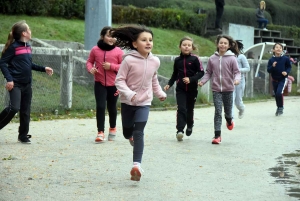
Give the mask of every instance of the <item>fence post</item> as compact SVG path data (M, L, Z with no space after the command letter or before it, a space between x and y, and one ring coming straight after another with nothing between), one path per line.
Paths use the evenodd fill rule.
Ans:
M297 65L297 92L300 93L300 62L298 62Z
M66 109L70 109L72 106L72 96L73 76L73 50L68 48L67 51L67 55L62 56L61 76L60 77L61 95L60 94L61 103L60 103L62 107Z

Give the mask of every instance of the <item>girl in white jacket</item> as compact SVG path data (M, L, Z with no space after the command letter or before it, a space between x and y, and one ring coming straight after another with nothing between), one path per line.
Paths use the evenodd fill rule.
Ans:
M250 67L247 59L243 53L243 45L240 40L236 40L239 52L237 56L237 58L239 69L241 73L241 80L239 85L235 85L235 88L233 92L233 102L239 111L239 115L238 118L241 119L243 118L245 110L245 106L243 102L243 99L245 87L245 77L246 73L250 71ZM234 119L234 106L233 104L232 111L232 116Z

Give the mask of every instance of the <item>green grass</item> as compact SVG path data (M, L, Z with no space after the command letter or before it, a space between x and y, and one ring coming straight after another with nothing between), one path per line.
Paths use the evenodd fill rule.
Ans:
M14 16L0 15L1 20L0 37L0 43L5 44L12 25L16 22L22 20L26 20L32 31L32 37L34 38L54 40L70 41L75 42L84 43L84 34L85 30L84 24L84 20L69 20L61 18L43 17L35 17L23 15L19 16ZM179 55L179 42L182 37L186 36L190 36L195 40L195 44L199 47L198 53L202 56L209 56L216 50L214 43L202 37L197 36L183 31L177 30L160 29L151 27L151 28L154 33L154 47L152 52L155 54L172 55ZM114 24L113 26L119 26Z

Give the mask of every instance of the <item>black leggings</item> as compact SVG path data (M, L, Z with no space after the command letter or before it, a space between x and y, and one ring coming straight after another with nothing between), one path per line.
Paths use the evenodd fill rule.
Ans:
M10 92L9 90L10 99L9 106L4 109L0 114L0 130L8 124L18 111L20 111L20 118L19 135L19 139L23 140L27 138L27 135L29 131L30 115L30 111L32 95L32 90L31 83L27 84L19 84L15 83L14 87Z
M115 86L104 86L99 82L95 82L94 90L96 102L96 115L98 132L101 131L105 132L104 131L105 119L105 114L106 104L107 102L107 107L109 118L109 124L111 128L115 128L116 126L117 112L117 105L118 95L117 90Z
M133 162L137 162L141 163L142 159L143 152L144 146L144 129L146 125L148 119L150 108L150 106L133 106L122 103L121 106L122 124L123 130L123 134L126 139L133 137L134 142L133 155Z

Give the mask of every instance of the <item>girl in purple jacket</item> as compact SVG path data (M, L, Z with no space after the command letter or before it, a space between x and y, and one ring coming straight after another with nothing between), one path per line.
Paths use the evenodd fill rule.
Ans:
M234 85L238 85L240 81L241 77L236 57L239 53L236 41L233 40L231 36L219 35L216 41L217 47L217 51L209 58L205 74L198 84L199 86L203 86L207 81L211 79L211 86L213 93L213 99L215 108L214 125L215 135L212 141L212 144L217 144L221 143L221 136L222 114L222 104L224 105L225 117L226 121L226 125L229 130L232 130L234 126L234 122L232 120L232 111L233 97Z
M117 39L115 45L125 49L131 50L126 54L125 54L115 81L115 84L120 93L122 125L124 138L129 139L130 144L133 146L133 166L130 172L132 181L139 181L141 176L141 164L144 146L144 131L148 118L150 107L153 97L153 93L162 101L166 99L166 93L162 91L162 89L158 82L157 73L160 63L159 59L151 53L153 46L153 34L151 30L143 26L133 25L129 25L114 29L111 32L113 37Z

